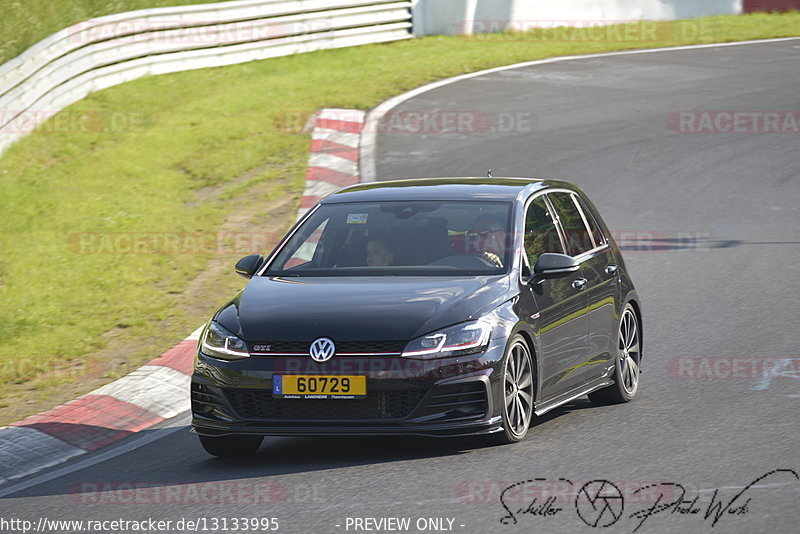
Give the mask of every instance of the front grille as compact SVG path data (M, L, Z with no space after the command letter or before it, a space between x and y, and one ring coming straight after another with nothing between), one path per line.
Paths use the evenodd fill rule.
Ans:
M390 341L356 341L352 342L345 342L335 343L337 353L401 353L405 346L406 342Z
M336 349L336 354L349 353L401 353L405 346L406 342L402 341L334 341ZM254 342L249 344L250 351L260 353L259 356L268 356L268 353L300 354L305 355L309 353L311 341L266 341L262 342ZM265 350L265 346L269 346L269 350Z
M390 419L398 419L406 417L415 409L424 395L425 391L388 391L370 392L364 399L274 399L270 389L227 389L225 395L238 416L244 419L297 421L344 421Z
M254 352L294 353L301 354L308 354L311 342L306 342L280 341L270 342L256 342L249 344L250 350ZM263 349L262 346L266 346L270 349L268 350Z
M483 417L487 410L487 401L486 388L483 382L477 381L471 381L462 383L439 386L433 390L424 404L415 414L415 420L423 420L428 421L474 419Z

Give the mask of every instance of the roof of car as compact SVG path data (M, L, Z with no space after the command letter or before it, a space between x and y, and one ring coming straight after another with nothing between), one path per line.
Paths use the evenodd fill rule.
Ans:
M363 183L346 188L327 197L324 203L400 200L487 200L514 201L523 189L529 188L533 191L550 187L571 187L569 183L529 178L486 178L438 178L412 179Z

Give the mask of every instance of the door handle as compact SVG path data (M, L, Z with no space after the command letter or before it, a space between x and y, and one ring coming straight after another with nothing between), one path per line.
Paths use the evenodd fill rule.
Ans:
M572 283L572 287L575 289L579 290L583 290L588 280L584 279L577 279Z
M612 275L616 273L618 269L618 266L616 265L610 265L606 267L605 271L607 274Z

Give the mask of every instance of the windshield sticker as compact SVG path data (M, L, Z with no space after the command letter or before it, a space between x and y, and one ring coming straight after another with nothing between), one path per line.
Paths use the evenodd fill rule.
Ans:
M352 213L347 215L347 224L366 224L368 219L368 213Z

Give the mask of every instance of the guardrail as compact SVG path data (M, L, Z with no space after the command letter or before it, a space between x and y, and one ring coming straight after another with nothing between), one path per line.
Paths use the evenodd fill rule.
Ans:
M43 40L16 58L0 66L0 153L16 140L68 105L95 91L148 75L219 66L319 50L398 40L412 37L411 0L242 0L215 4L143 10L96 18L74 25Z
M800 0L744 0L743 7L745 13L750 13L760 11L785 11L797 9L800 9Z
M510 29L550 28L560 26L587 27L641 20L671 20L723 14L740 14L742 10L742 0L653 0L646 1L614 0L443 0L414 0L414 30L416 35L437 34L446 34L450 35L495 32ZM800 0L744 0L745 4L798 4Z

